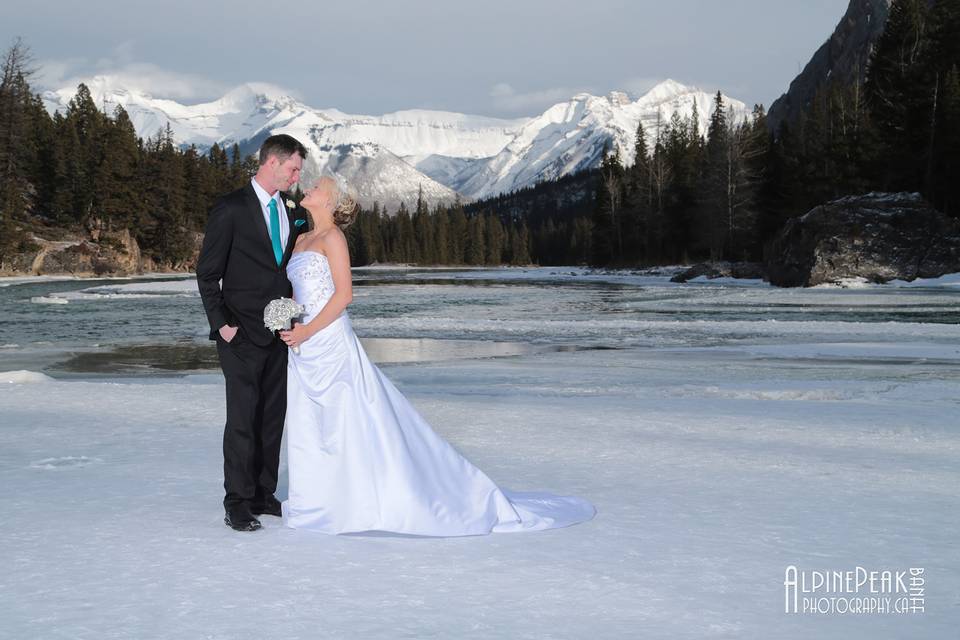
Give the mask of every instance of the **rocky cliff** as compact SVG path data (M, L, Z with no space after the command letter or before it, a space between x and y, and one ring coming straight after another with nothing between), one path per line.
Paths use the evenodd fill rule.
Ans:
M875 43L882 33L892 0L851 0L846 12L830 37L815 53L803 70L791 83L788 91L772 104L768 112L768 124L774 131L783 121L794 122L801 112L810 105L817 91L831 80L837 80L846 83L864 79L868 62Z

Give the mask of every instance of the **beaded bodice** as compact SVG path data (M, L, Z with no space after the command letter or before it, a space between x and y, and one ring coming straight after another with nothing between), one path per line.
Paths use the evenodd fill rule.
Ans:
M324 306L335 290L329 263L325 255L314 251L307 250L294 253L290 258L286 269L287 275L291 283L295 300L306 307L303 322L309 322Z

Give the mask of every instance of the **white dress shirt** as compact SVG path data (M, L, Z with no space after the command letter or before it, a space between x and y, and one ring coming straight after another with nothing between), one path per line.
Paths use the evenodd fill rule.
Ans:
M270 220L269 201L273 199L277 200L280 225L281 247L285 250L289 234L289 222L284 204L280 195L280 191L278 191L271 197L253 177L251 181L253 188L260 202L267 229L269 236L270 230ZM271 235L271 243L273 239Z

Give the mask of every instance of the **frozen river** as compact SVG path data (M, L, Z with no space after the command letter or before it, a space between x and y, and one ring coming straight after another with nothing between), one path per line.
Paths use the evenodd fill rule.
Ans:
M371 354L438 431L504 488L581 495L598 507L594 521L556 531L450 539L361 536L330 537L289 530L267 516L264 531L244 537L223 527L220 503L223 390L192 279L88 280L0 279L0 473L11 498L2 526L7 568L0 582L1 637L142 638L226 638L253 632L267 637L556 638L952 638L960 611L960 278L922 283L783 290L752 281L673 284L662 274L593 274L578 269L438 270L357 269L352 321ZM790 565L801 571L925 571L922 613L784 613L784 573ZM861 593L856 598L904 595Z

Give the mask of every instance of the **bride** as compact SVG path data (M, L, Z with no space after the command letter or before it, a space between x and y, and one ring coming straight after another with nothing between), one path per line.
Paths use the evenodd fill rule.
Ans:
M312 214L314 229L298 238L286 270L297 301L306 307L303 322L280 334L286 345L300 349L289 353L287 379L286 443L289 477L289 497L282 504L283 522L289 527L333 534L378 531L427 536L457 536L556 528L591 519L596 512L590 503L579 498L540 493L517 493L502 489L439 436L377 367L371 363L352 328L345 309L353 299L348 245L343 230L355 219L357 207L336 178L324 176L309 190L300 204Z

